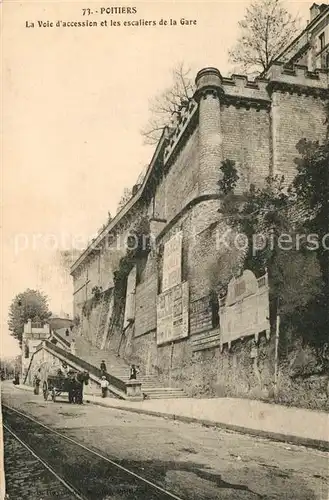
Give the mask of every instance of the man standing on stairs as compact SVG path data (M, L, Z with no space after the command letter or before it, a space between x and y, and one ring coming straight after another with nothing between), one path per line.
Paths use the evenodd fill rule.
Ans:
M101 384L102 398L105 398L107 395L109 383L107 380L105 375L103 375L101 380Z
M137 374L139 373L139 369L140 368L136 367L133 363L130 368L130 375L129 379L132 380L136 380L137 378Z
M102 372L102 376L106 374L107 370L107 368L104 360L103 359L100 365L100 369Z

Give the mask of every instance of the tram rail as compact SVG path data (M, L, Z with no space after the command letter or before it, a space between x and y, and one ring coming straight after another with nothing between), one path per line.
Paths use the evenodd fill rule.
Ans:
M41 422L29 415L6 404L2 404L3 414L3 424L10 434L16 439L56 477L75 497L84 500L104 500L118 493L128 500L142 499L155 500L186 500L111 459L51 427ZM69 460L74 454L77 458L76 464L66 464L65 459ZM66 446L62 447L64 441Z
M31 454L34 458L40 462L43 467L55 477L55 479L59 481L69 493L79 500L88 500L87 497L82 495L77 491L73 485L69 484L70 483L58 475L54 469L34 452L32 448L20 439L17 435L7 424L3 424L3 428Z

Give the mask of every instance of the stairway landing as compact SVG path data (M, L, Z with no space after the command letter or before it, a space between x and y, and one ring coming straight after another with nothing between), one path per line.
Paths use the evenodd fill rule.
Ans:
M105 362L108 373L125 382L129 382L129 365L121 358L114 353L108 350L102 350L93 345L81 336L76 338L76 355L99 369L103 359ZM139 374L136 379L142 383L142 392L147 399L162 399L183 398L187 396L182 389L165 386L156 379L156 376L152 375Z

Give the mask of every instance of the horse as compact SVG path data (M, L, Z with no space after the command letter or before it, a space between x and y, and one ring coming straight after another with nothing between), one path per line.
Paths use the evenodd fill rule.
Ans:
M89 377L89 373L85 371L83 372L78 372L73 374L69 378L69 403L83 404L83 384L88 385Z

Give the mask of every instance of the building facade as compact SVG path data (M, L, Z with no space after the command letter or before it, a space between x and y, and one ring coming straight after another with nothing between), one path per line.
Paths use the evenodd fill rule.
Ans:
M295 64L306 65L311 72L317 69L327 69L329 66L329 4L313 4L310 10L310 19L306 27L302 32L282 53L278 59L284 61L289 64Z
M265 344L269 339L266 311L268 299L266 276L257 278L242 274L243 248L232 244L233 235L220 214L222 195L220 191L221 163L226 160L234 161L239 174L237 192L243 192L251 183L260 186L268 175L284 175L288 184L295 175L296 144L302 138L323 141L326 134L326 105L328 101L328 71L313 62L319 59L310 57L312 72L307 65L292 64L300 44L297 38L289 53L291 64L275 62L267 73L266 78L250 81L244 76L223 77L216 68L204 68L197 74L195 95L182 111L176 125L164 131L142 183L125 206L80 256L71 269L74 285L74 314L80 322L81 333L100 348L110 349L129 359L136 358L148 373L154 373L175 384L192 384L190 394L203 392L209 384L235 385L237 377L241 382L249 371L256 381L261 377L253 344L249 345L244 360L237 370L237 359L225 352L237 338L249 337L257 343L262 332ZM152 241L148 251L134 253L135 260L129 258L130 241L137 235ZM249 300L250 307L239 311L241 321L231 326L226 307ZM328 11L319 6L319 13L309 25L313 30L321 24L323 15L328 25ZM256 320L250 319L257 309L260 299L262 303ZM270 371L266 366L263 370L264 381ZM243 331L243 322L251 327ZM118 291L118 282L121 287L121 299Z
M29 319L24 325L24 329L22 337L22 365L21 367L22 371L21 376L23 381L26 375L33 355L37 348L43 340L47 339L51 336L50 324L42 322L36 323Z

